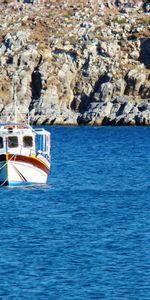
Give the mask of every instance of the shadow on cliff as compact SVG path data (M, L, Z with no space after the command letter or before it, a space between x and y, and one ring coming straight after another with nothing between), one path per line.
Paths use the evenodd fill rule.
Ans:
M89 95L85 95L87 94L81 92L82 87L80 86L79 92L77 93L78 98L80 93L80 103L78 106L76 98L72 101L71 105L71 109L77 111L81 112L79 113L84 113L87 109L90 103L94 101L94 96L96 93L100 94L101 90L101 86L102 84L110 81L110 77L106 74L100 76L98 80L96 82L90 94Z
M89 108L90 107L90 103L95 102L100 102L101 100L100 93L101 95L101 85L110 81L110 77L106 74L100 76L98 80L96 82L90 95L81 94L81 101L78 110L79 111L81 115L78 117L77 121L79 125L85 124L85 121L83 115ZM75 107L75 100L73 100L71 108L74 109ZM95 99L95 94L99 94L99 99Z
M31 79L31 83L32 99L38 100L36 99L39 99L41 97L42 83L41 74L38 69L37 67L33 72L32 75Z
M150 38L142 38L141 41L140 57L139 59L141 60L139 61L144 64L146 68L150 69Z
M31 102L29 107L29 111L32 110L36 102L37 106L41 96L42 84L41 73L40 73L38 68L36 68L33 72L31 76L31 91L32 95Z

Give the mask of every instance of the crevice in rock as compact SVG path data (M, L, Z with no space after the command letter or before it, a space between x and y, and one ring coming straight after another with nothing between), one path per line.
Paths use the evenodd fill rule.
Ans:
M12 66L13 62L13 57L11 56L9 56L7 60L7 64L11 64Z
M99 93L100 95L101 89L101 85L110 81L110 77L106 74L104 74L100 76L97 81L96 81L91 93L88 95L84 94L86 93L81 93L80 101L80 105L78 102L78 94L76 94L76 96L73 100L71 104L71 109L75 111L79 111L80 113L84 113L87 109L87 108L92 101L95 101L94 97L95 93ZM79 94L82 88L83 87L80 87L78 92ZM77 96L77 100L76 98Z
M89 75L89 69L90 59L90 55L86 60L84 64L83 65L82 70L83 68L82 74L84 77L88 77Z
M42 83L41 74L38 68L38 66L33 72L31 78L31 85L32 95L32 99L35 99L36 100L40 98L41 97Z
M97 80L93 89L93 93L91 94L92 97L92 94L94 95L95 93L100 92L101 88L101 85L104 83L106 83L110 81L110 76L109 78L108 74L103 74L105 75L101 75L98 80Z
M21 61L20 56L18 59L17 65L19 68Z
M142 38L141 41L140 57L140 62L144 64L146 68L150 69L150 38Z
M127 84L125 90L124 94L127 95L128 95L132 94L132 96L135 90L136 83L136 79L134 78L128 78L128 75L126 75L125 78L124 78Z

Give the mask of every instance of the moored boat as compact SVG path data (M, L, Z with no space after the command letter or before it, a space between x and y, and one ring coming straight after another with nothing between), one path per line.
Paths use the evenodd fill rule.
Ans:
M48 177L50 170L50 133L43 128L39 128L33 129L30 125L23 123L8 122L0 124L0 186L13 186L33 184L43 184L47 183Z

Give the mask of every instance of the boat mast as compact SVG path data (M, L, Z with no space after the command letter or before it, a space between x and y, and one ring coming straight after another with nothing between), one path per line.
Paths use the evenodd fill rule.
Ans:
M14 85L14 122L17 122L18 120L18 104L16 94L16 85Z

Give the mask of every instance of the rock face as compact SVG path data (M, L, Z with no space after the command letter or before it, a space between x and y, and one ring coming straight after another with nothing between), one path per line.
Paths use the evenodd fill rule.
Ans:
M148 13L149 1L120 0L94 1L67 2L59 1L54 3L49 1L34 4L9 1L5 0L1 6L0 23L1 38L0 43L0 117L3 121L6 115L12 118L13 108L13 101L17 96L20 120L30 112L30 122L36 124L66 124L75 125L79 124L102 125L110 124L121 125L150 125L150 17ZM1 12L5 9L5 15Z

